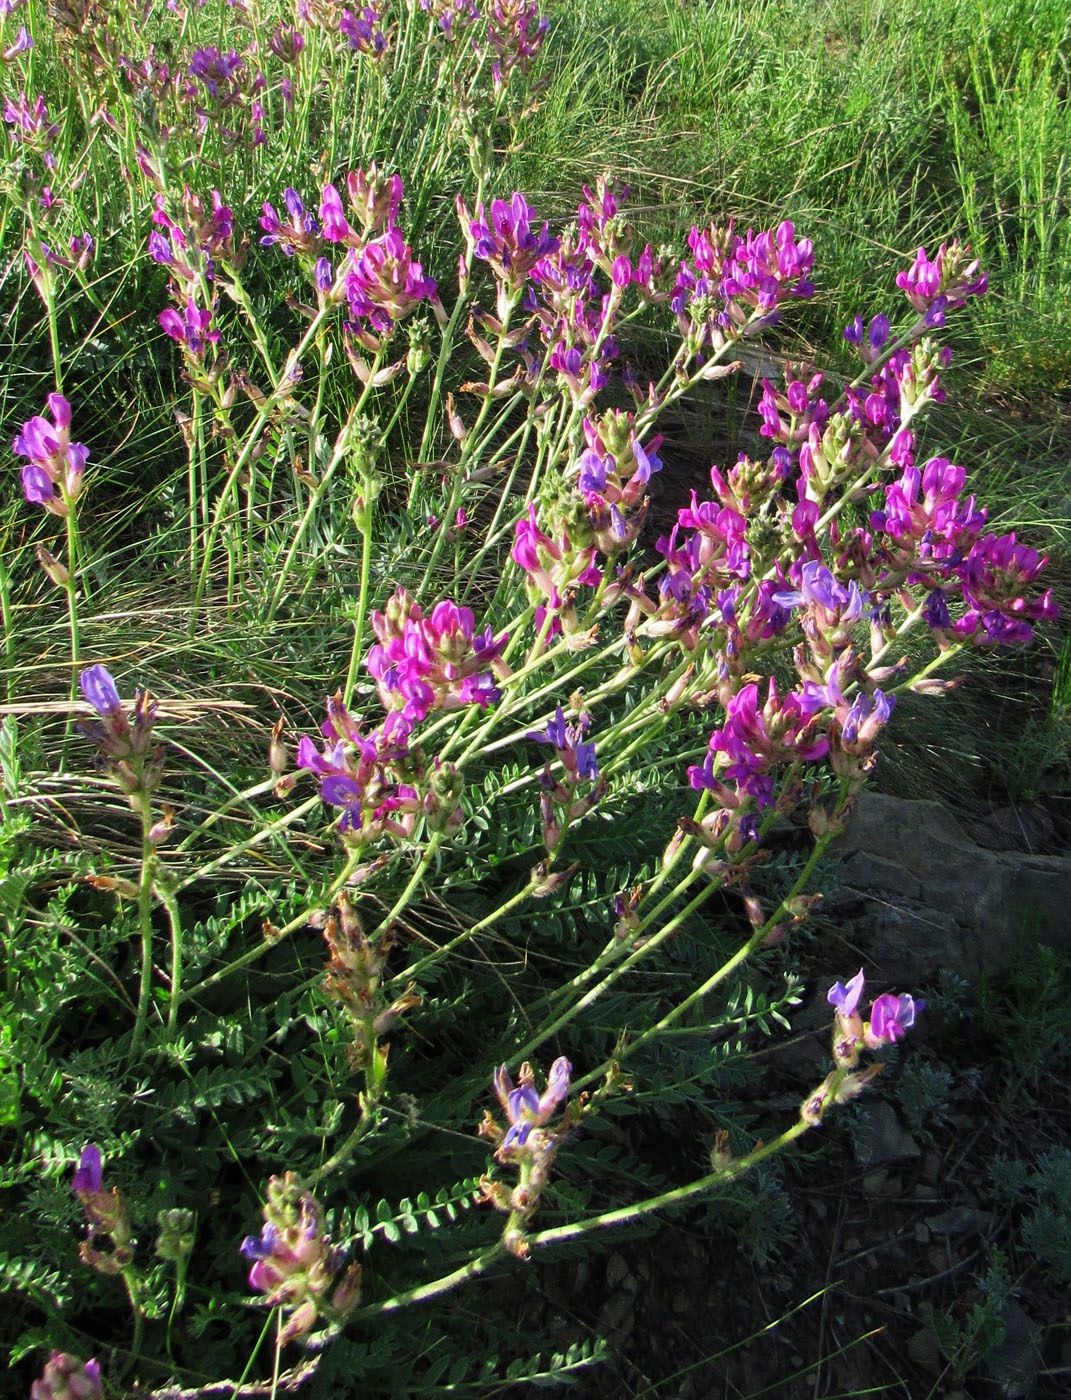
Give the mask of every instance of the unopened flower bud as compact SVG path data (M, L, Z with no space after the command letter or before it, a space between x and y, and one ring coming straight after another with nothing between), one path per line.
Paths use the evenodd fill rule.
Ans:
M173 828L174 808L165 803L162 808L162 815L151 827L148 834L149 841L154 845L159 845L166 841L170 836Z
M159 1257L169 1261L176 1261L187 1258L192 1251L196 1233L196 1216L194 1212L186 1209L177 1208L160 1211L157 1216L157 1222L160 1232L154 1251Z
M40 566L50 580L58 586L65 586L69 583L70 577L69 570L52 555L40 542L35 547L35 553Z

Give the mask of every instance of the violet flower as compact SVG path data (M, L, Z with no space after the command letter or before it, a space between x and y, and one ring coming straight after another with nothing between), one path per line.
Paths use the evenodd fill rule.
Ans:
M859 1002L862 995L865 981L864 971L861 967L856 976L851 979L847 985L837 982L829 990L827 994L827 1000L836 1010L838 1014L846 1018L855 1014Z
M80 687L85 698L102 718L117 714L121 708L121 701L113 678L103 665L98 664L81 672L79 679Z
M528 1143L533 1130L545 1126L568 1095L572 1066L565 1057L560 1057L552 1064L543 1095L538 1095L534 1087L534 1077L530 1064L522 1065L519 1075L519 1087L515 1088L505 1063L495 1071L493 1078L494 1088L510 1125L499 1149L499 1153L504 1154L510 1149L523 1149Z
M555 716L549 723L545 731L530 732L528 737L540 743L549 743L557 749L559 758L568 774L593 781L599 776L595 753L595 744L582 741L591 720L585 713L575 725L566 725L562 707L558 704Z
M83 444L70 442L71 407L68 400L58 393L48 395L48 408L52 416L52 423L40 416L35 416L23 424L21 433L14 438L13 452L30 459L21 472L24 494L31 503L40 504L53 514L64 516L81 495L83 488L82 474L90 452Z

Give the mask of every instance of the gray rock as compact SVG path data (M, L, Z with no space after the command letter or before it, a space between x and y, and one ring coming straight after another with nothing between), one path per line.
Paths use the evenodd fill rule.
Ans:
M843 884L862 901L863 911L856 928L871 961L890 984L917 986L933 979L942 967L971 981L983 971L996 974L1010 967L1023 914L1036 916L1041 936L1054 947L1071 948L1071 857L988 850L973 841L953 814L937 801L913 801L864 791L845 830L830 851L840 859Z
M853 1145L853 1151L856 1162L862 1166L871 1166L919 1157L922 1153L919 1145L901 1126L894 1110L890 1104L880 1099L874 1099L866 1103L866 1109Z

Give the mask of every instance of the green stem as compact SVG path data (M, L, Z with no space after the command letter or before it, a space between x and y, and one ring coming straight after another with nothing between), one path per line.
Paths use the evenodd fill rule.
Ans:
M352 1316L361 1320L396 1311L412 1304L430 1300L480 1276L494 1263L505 1257L506 1251L500 1243L496 1243L493 1247L475 1257L466 1264L441 1278L357 1310Z
M615 1052L615 1059L620 1060L627 1057L674 1025L693 1005L700 1001L757 951L785 914L787 903L802 892L831 837L832 833L817 839L810 856L790 891L785 895L775 911L751 936L745 944L700 986L695 989L655 1024ZM593 1071L573 1086L576 1091L604 1076L605 1066L600 1070Z
M527 1237L529 1246L559 1243L579 1238L592 1231L630 1223L656 1211L688 1201L741 1176L762 1161L778 1152L806 1132L811 1125L801 1118L776 1138L760 1145L743 1157L731 1161L709 1174L680 1187L633 1204L570 1224L541 1231Z
M165 894L157 890L158 895L165 908L169 922L171 950L170 998L166 1030L168 1040L173 1039L176 1030L182 969L182 940L181 917L177 902L172 894Z
M439 962L459 946L488 929L530 898L537 882L530 879L526 885L507 901L491 913L450 940L419 959L391 978L392 984L412 980L419 977L426 968Z
M357 402L351 410L339 435L330 461L317 485L313 488L306 508L284 560L266 616L268 622L272 621L280 604L287 579L292 568L302 540L336 471L349 450L352 432L372 391L371 379L381 366L384 354L381 349L374 358L369 383L364 386Z
M178 1005L208 991L234 973L256 962L268 952L297 930L308 926L310 910L306 909L282 928L274 932L273 936L247 951L218 971L188 989L181 991L177 999ZM360 858L360 852L351 853L343 870L329 888L324 897L327 903L331 902L348 881Z
M313 1190L324 1178L331 1175L348 1162L354 1150L375 1122L375 1114L369 1111L368 1102L362 1102L360 1117L354 1129L332 1156L308 1177L308 1187Z
M138 1002L130 1052L133 1059L140 1051L145 1034L151 991L152 965L152 907L155 866L155 849L150 837L152 817L149 793L143 790L135 794L137 810L142 822L142 856L137 901L141 948L141 969Z
M365 477L362 483L364 499L360 514L361 546L361 556L358 601L353 626L353 639L349 664L343 692L343 705L349 707L356 682L363 644L363 632L369 592L372 526L374 511L370 477Z
M192 637L195 632L200 608L207 585L215 543L224 520L224 515L241 473L248 463L262 431L278 402L290 392L287 368L285 364L282 376L258 410L257 416L247 433L244 445L229 472L213 512L190 616L189 631ZM296 348L288 358L287 365L297 363L313 342L334 308L328 303L318 311Z

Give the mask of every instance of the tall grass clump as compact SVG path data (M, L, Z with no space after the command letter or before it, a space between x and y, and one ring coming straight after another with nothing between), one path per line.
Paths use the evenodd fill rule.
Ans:
M658 423L738 370L745 345L809 303L820 266L812 240L788 218L694 223L678 244L648 242L620 180L599 175L573 195L574 216L545 221L507 176L544 113L558 57L534 0L349 8L326 1L178 7L68 1L4 13L4 110L9 153L1 224L9 363L2 406L11 434L1 575L7 695L0 734L3 979L0 1122L6 1146L0 1272L11 1295L4 1346L33 1396L473 1393L511 1381L564 1378L598 1358L597 1345L554 1351L463 1289L556 1246L581 1248L734 1183L864 1089L920 1010L910 992L881 991L864 1013L862 972L830 987L832 1061L778 1137L757 1143L725 1100L750 1034L769 1032L800 999L786 940L818 898L811 878L869 774L900 697L949 690L957 656L1025 641L1056 612L1037 549L990 526L961 465L919 449L919 424L946 392L945 322L987 291L979 261L954 239L920 250L846 320L854 370L843 383L796 359L762 384L758 449L713 468L664 536L648 525L651 478L668 467ZM655 1104L698 1125L684 1182L637 1157L617 1123ZM761 995L748 980L758 959L784 973Z

